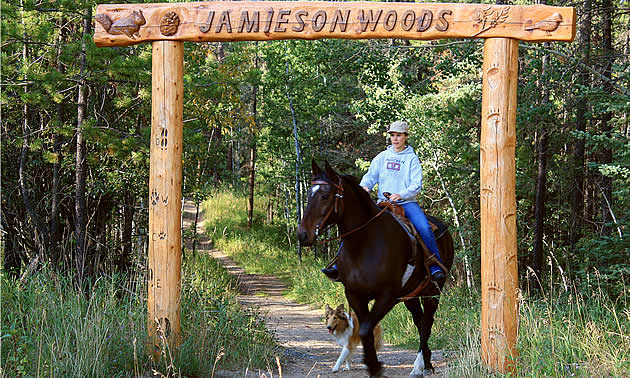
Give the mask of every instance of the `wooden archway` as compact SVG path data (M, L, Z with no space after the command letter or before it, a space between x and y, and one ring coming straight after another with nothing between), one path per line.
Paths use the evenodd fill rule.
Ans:
M147 42L153 42L152 75L152 120L149 192L148 334L150 346L155 357L159 357L160 337L164 336L172 346L180 346L181 210L183 100L183 42L337 38L342 39L364 39L387 38L410 39L485 38L484 50L480 154L481 164L480 198L481 208L482 359L489 367L502 372L511 371L518 353L515 346L518 329L518 298L515 170L516 118L518 67L518 41L572 41L575 36L575 8L538 5L526 6L475 4L439 4L366 2L240 1L149 4L110 4L97 6L94 40L97 46L125 46Z

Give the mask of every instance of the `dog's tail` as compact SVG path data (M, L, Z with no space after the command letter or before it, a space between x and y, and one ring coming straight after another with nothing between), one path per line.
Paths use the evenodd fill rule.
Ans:
M376 351L380 351L383 347L383 330L380 324L380 323L375 326L375 327L373 331L374 333L374 344Z

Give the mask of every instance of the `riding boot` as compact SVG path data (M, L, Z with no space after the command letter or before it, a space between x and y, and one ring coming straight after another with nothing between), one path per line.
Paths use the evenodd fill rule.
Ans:
M334 265L334 266L321 269L321 270L330 280L334 282L338 282L339 280L339 272L336 265Z
M431 275L432 280L436 282L441 289L445 283L446 277L444 273L441 269L437 269L439 270L434 271Z

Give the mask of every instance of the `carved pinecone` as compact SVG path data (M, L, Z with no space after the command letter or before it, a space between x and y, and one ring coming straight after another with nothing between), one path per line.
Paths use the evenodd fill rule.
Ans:
M166 36L170 36L174 35L177 31L180 21L179 17L174 11L169 11L164 14L161 20L160 25L160 32Z

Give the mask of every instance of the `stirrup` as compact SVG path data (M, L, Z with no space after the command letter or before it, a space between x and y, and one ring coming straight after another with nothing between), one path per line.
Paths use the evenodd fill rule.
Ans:
M326 266L324 269L329 269L331 268L337 263L338 259L338 255L336 255Z

